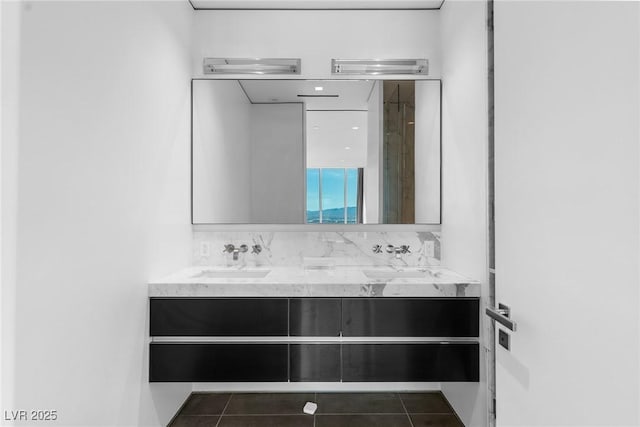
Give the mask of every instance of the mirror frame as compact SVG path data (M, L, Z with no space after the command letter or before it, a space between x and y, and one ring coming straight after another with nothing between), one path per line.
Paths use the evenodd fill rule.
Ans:
M190 165L190 222L194 231L265 231L269 232L286 231L318 232L322 231L331 232L362 232L367 231L374 232L393 231L397 232L408 231L441 231L443 216L443 169L442 106L442 79L428 78L417 75L401 76L354 75L335 77L308 77L285 78L275 75L264 76L244 75L217 75L210 77L192 77L190 81L190 151L189 155ZM193 110L194 82L202 80L393 80L438 81L440 88L440 136L439 140L440 152L440 223L388 224L312 224L254 223L194 223L194 184L193 175L194 139L193 135L194 115Z

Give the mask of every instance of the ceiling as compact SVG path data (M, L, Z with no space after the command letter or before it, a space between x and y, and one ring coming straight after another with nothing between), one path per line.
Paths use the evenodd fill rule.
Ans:
M306 9L311 10L321 10L328 9L333 10L340 9L344 10L391 9L403 9L407 10L420 9L439 9L445 0L189 0L195 10L224 9L267 9L280 10L287 9L302 10Z
M367 104L375 82L374 80L254 80L240 80L240 83L251 103L274 103L305 102L305 110L368 110ZM315 90L321 86L322 90Z
M307 143L306 147L308 168L361 168L367 165L367 124L368 112L364 111L308 111L306 117L306 133Z
M376 80L266 80L252 79L250 80L239 80L240 85L251 103L297 103L304 102L305 113L307 168L356 168L365 166L367 159L367 133L368 103Z

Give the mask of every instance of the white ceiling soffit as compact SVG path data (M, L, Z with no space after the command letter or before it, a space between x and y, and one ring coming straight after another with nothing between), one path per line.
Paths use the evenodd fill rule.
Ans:
M439 9L445 0L189 0L195 10L245 9L258 10L262 9L283 10L289 9L296 10L378 10L378 9L387 10L399 9L400 10L424 10Z
M239 81L251 103L275 103L304 102L306 110L367 110L369 97L373 88L374 80L269 80L252 79Z

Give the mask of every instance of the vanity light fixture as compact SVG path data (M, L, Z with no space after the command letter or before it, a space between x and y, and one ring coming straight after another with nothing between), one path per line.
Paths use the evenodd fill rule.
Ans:
M301 68L301 62L300 58L204 58L203 67L205 74L300 74Z
M428 59L332 59L332 63L331 70L332 74L348 74L381 75L385 74L402 75L428 75Z

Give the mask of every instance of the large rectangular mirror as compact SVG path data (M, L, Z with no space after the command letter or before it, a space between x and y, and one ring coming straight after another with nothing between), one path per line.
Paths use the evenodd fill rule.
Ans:
M441 89L439 80L234 80L196 79L192 81L192 220L194 224L440 224L441 172L440 104Z

